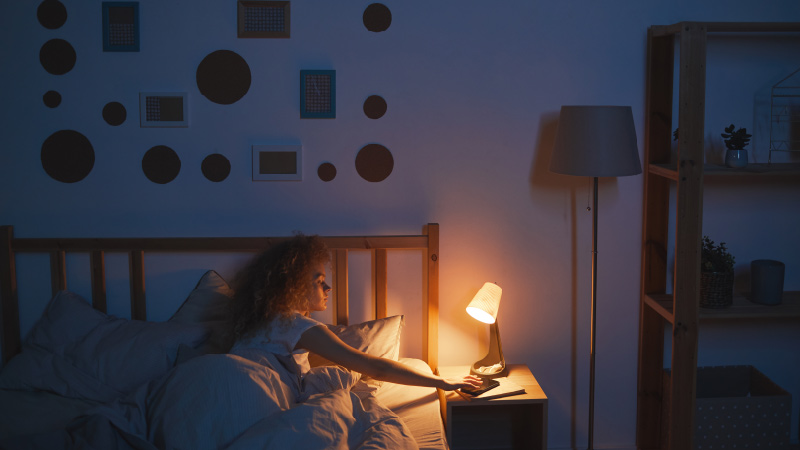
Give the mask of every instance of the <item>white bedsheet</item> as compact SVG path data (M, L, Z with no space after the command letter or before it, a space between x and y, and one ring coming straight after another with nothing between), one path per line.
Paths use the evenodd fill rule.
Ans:
M156 448L231 449L261 448L416 449L417 445L410 432L396 415L372 398L362 400L345 385L326 387L325 392L299 392L287 380L292 378L277 360L269 358L267 371L264 365L234 355L208 355L199 357L178 366L166 376L148 384L121 400L92 409L65 429L41 434L15 437L0 441L1 448L34 448L51 449L66 448L151 450ZM347 376L330 378L333 384L345 382ZM296 398L304 398L302 403L295 402Z
M44 392L14 391L0 389L0 440L13 436L63 430L70 421L100 404L96 402L77 399L71 399ZM422 450L447 450L445 432L441 421L439 401L435 389L386 383L376 393L377 401L398 415ZM421 370L430 372L429 366L419 359L402 358L401 362ZM251 435L241 437L240 446L258 438L258 430L267 424L262 423L251 430ZM212 411L207 418L211 427L220 426L225 422L218 420L219 413ZM329 399L317 401L340 405L345 400L340 393ZM204 389L202 377L194 377L193 390ZM196 424L190 424L187 420L181 420L189 429L183 429L181 433L193 433L192 429L197 428ZM293 418L307 407L280 418L281 423ZM202 408L207 412L211 406L207 404ZM194 396L194 402L198 402L200 396ZM159 401L163 402L168 399L162 397Z

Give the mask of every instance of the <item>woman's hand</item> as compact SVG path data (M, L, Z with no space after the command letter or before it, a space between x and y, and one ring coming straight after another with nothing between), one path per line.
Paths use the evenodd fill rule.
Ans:
M482 384L482 380L480 377L473 375L468 375L461 378L451 378L442 380L443 384L440 389L447 390L454 390L462 388L479 388Z

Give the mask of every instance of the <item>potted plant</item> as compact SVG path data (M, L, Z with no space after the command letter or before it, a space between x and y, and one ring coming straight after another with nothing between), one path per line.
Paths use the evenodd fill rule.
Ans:
M726 166L733 168L740 168L745 167L748 163L747 151L745 148L749 142L752 135L747 133L746 128L740 128L736 129L735 125L731 124L730 126L726 127L721 135L727 148L725 160Z
M734 267L735 259L723 241L718 245L707 236L702 238L701 255L701 273L700 306L707 308L724 308L732 305L732 299L734 275Z

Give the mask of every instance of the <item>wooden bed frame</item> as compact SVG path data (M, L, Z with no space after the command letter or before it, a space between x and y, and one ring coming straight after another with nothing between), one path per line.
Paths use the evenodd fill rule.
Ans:
M16 256L21 253L50 253L50 280L53 294L66 288L66 254L70 252L90 254L92 297L93 308L106 312L105 252L123 252L129 254L131 319L146 320L145 276L144 253L258 252L287 237L136 238L14 238L12 226L0 226L0 312L2 360L4 364L21 351L21 343L16 271ZM322 238L332 251L333 301L333 316L338 324L348 324L348 251L353 250L370 250L374 277L376 318L387 317L387 252L393 249L423 249L426 253L423 281L426 292L423 311L423 358L436 372L438 363L439 224L428 223L420 235L330 236Z

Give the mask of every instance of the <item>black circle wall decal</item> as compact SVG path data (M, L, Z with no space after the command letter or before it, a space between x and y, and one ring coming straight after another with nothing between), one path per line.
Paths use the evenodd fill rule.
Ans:
M364 112L367 117L371 119L379 119L386 113L387 109L387 105L385 100L381 97L377 95L370 95L365 101L363 107Z
M82 134L73 130L60 130L49 136L42 145L41 154L42 167L51 178L64 183L74 183L82 180L91 172L95 159L94 150L89 140Z
M163 184L169 183L176 178L180 170L181 162L174 150L166 146L160 145L151 148L145 154L142 160L142 169L147 178L154 183Z
M323 181L328 182L333 180L336 176L337 172L336 167L332 164L327 162L322 164L318 167L318 177Z
M66 22L67 16L67 11L64 5L59 0L44 0L39 6L37 10L37 17L41 25L48 29L56 29L62 26Z
M373 3L366 8L363 14L363 23L368 30L374 32L383 32L390 27L392 19L391 11L385 5L378 3Z
M117 126L123 123L126 119L127 113L125 107L121 103L117 102L108 102L104 107L102 113L103 118L108 124L113 126Z
M76 53L72 46L67 41L60 39L53 39L46 42L42 47L39 54L40 62L46 71L55 75L61 75L67 73L73 68L76 61Z
M229 160L224 156L220 154L211 154L204 159L201 165L201 169L204 176L209 180L213 182L220 182L226 179L230 173L231 167Z
M56 91L50 90L43 95L43 101L46 106L50 108L55 108L59 106L61 102L62 98L60 94Z
M358 152L355 163L358 174L367 181L374 182L380 182L387 178L392 172L394 163L391 152L385 147L379 144L368 144Z
M220 104L231 104L239 100L248 92L251 82L251 73L247 62L235 52L227 50L218 50L206 56L197 67L196 80L200 92L212 102Z

